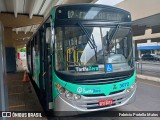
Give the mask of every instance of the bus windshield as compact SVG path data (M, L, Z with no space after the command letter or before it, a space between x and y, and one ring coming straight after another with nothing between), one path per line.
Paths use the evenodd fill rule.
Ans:
M129 70L132 68L133 64L133 56L131 30L130 28L121 27L117 26L103 27L87 27L79 25L80 26L64 27L57 27L55 33L56 33L55 48L55 68L57 71L66 72L76 73L83 72L101 72L99 73L116 72ZM107 69L107 64L110 64L112 68L111 69L113 70L109 71Z

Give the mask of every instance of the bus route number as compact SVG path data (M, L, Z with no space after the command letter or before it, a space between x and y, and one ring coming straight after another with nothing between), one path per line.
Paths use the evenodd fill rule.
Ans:
M129 82L124 82L126 83L121 83L120 86L120 88L124 88L129 86Z

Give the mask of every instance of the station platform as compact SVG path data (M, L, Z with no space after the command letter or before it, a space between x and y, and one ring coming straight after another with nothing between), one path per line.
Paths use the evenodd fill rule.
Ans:
M9 111L15 112L19 111L24 112L40 112L42 111L43 113L43 110L38 98L34 89L31 83L31 81L27 82L23 82L24 71L20 71L22 72L11 73L7 73L6 80L7 78L8 90L8 103ZM46 120L48 119L44 117L39 120ZM11 120L15 120L17 119L13 119ZM26 119L29 120L29 119L30 118Z

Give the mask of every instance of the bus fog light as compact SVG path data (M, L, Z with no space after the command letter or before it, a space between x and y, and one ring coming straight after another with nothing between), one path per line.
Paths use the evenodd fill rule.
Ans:
M132 90L129 88L125 91L130 92Z
M82 97L79 95L75 94L74 97L75 100L78 100Z
M133 89L135 87L135 83L129 88Z
M70 98L74 95L70 92L67 92L66 95L67 98Z
M59 92L62 93L66 92L65 91L65 89L66 88L63 87L59 88Z

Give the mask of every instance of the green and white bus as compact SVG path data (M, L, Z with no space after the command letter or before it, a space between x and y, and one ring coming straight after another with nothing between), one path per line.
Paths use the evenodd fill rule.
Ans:
M117 107L128 104L134 101L135 97L136 85L135 81L136 79L136 74L134 64L132 37L132 25L130 13L124 10L110 6L91 4L78 4L74 5L63 5L53 8L48 18L39 28L27 45L27 57L29 73L38 89L38 94L44 105L46 111L50 110L57 111L82 111L87 112L104 110Z

